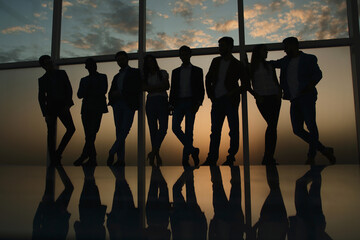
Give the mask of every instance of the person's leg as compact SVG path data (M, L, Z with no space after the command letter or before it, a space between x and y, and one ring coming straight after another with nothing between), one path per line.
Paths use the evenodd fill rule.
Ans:
M114 104L113 106L112 104L114 121L116 133L116 138L114 143L109 151L109 156L107 162L108 165L112 165L112 164L114 161L114 156L116 152L117 154L119 147L120 128L120 126L123 113L119 105L118 104Z
M156 136L158 131L157 114L157 104L153 97L147 98L146 107L146 114L149 128L151 144L152 144L152 149L154 149L156 144Z
M123 103L122 108L123 113L122 118L120 123L119 136L119 146L117 154L118 158L118 164L123 165L125 164L125 142L126 138L130 131L133 122L135 111L129 107L126 103Z
M185 116L186 110L184 102L181 100L179 100L176 105L174 109L172 123L172 130L173 132L182 144L184 146L183 149L182 163L185 167L189 165L188 160L189 160L189 156L186 152L186 148L185 147L187 143L187 138L181 127L181 124Z
M70 109L66 108L63 109L63 110L59 112L58 116L61 122L62 122L66 129L66 131L56 151L56 153L60 158L62 154L70 140L73 135L75 131L75 128L70 111Z
M229 100L226 107L226 114L230 131L229 130L230 142L230 147L228 151L229 154L225 163L223 164L228 165L232 165L235 160L235 156L238 151L239 147L239 120L238 109L238 105L233 105Z
M203 165L216 165L219 155L219 149L221 137L221 133L223 124L225 117L225 109L224 111L225 105L220 101L222 100L215 100L212 105L211 114L211 128L210 143L208 156L206 161Z
M228 199L227 199L223 185L222 178L219 166L210 166L211 179L213 192L213 202L214 214L216 215L221 214L226 212L228 205Z
M167 133L168 125L168 120L169 116L168 111L168 103L167 98L163 97L159 97L158 102L158 114L159 128L156 137L155 146L155 150L159 151L161 145Z
M93 119L91 129L91 135L89 138L90 143L90 148L89 152L90 158L96 158L97 153L96 152L95 144L96 136L100 128L101 121L103 113L99 112L95 112L93 116Z
M194 127L195 115L196 113L194 112L192 103L190 100L186 103L185 122L185 129L186 143L184 147L185 149L186 154L188 154L188 155L192 153L194 149L193 144L193 133Z
M272 162L274 159L274 155L276 146L277 138L277 127L280 109L281 104L281 100L279 97L275 96L265 96L263 102L259 102L257 101L256 103L260 112L264 119L267 123L267 128L265 134L265 145L264 162Z
M56 142L56 124L57 116L55 115L51 115L46 118L47 130L47 144L48 150L50 157L51 162L54 162L55 160Z
M230 211L232 211L236 217L236 219L242 223L243 223L244 219L244 216L241 204L241 183L240 170L239 166L230 166L231 170L231 181L230 179L231 187L229 199Z

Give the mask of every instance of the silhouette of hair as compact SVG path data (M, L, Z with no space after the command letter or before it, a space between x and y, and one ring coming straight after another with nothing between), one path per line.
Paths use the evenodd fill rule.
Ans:
M258 44L260 45L256 45L253 49L251 59L251 76L257 70L260 64L263 64L267 70L269 70L269 66L266 64L264 64L265 61L266 60L261 57L261 52L263 49L267 49L265 44Z
M90 57L86 59L85 64L86 66L90 66L96 69L97 68L97 64L94 58Z
M283 44L293 44L297 46L299 46L299 42L297 38L295 37L287 37L289 38L285 38L283 41Z
M159 72L160 70L159 66L156 59L153 55L149 54L147 54L144 58L144 77L147 78L149 73L149 67L148 65L149 61L152 61L155 66L156 72Z
M50 59L52 58L48 55L43 55L38 59L40 60L38 60L40 65L43 66L45 61L49 59Z
M190 52L191 54L191 50L190 47L189 47L185 45L184 45L179 48L179 52Z
M129 59L128 54L124 51L120 51L115 54L115 59L120 56L124 56L128 59Z
M217 41L219 42L217 43L224 42L232 47L234 46L234 41L232 37L226 36L221 38Z

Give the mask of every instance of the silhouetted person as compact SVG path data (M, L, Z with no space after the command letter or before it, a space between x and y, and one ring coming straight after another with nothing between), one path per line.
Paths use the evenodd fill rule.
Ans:
M160 70L160 69L155 57L152 55L146 55L144 59L144 82L143 89L148 92L146 104L146 112L149 129L150 133L150 137L152 146L152 151L148 154L149 164L153 166L154 164L154 159L156 158L158 166L162 165L162 160L159 153L160 147L166 135L168 127L169 105L168 100L168 96L166 91L169 89L169 77L168 73L164 70Z
M107 205L102 205L98 188L96 184L94 176L95 166L88 164L86 164L81 167L83 167L84 175L84 183L80 198L79 207L79 213L80 219L74 223L74 227L76 235L76 240L86 240L90 239L97 240L105 240L106 232L104 224Z
M326 224L325 217L322 210L321 191L321 172L325 166L312 166L311 169L296 181L295 196L295 200L296 216L289 217L290 225L290 229L288 235L288 240L331 240L331 237L325 232ZM309 190L307 186L311 183Z
M75 132L75 128L70 111L70 107L74 104L72 98L72 88L68 77L65 71L56 69L50 56L44 55L39 58L39 63L46 72L43 76L39 78L38 83L39 87L38 98L42 113L45 118L48 130L47 139L48 150L50 156L51 164L56 165L60 165L62 154L68 143ZM58 117L66 129L66 131L57 149L56 148L56 121Z
M230 166L231 170L231 187L229 199L227 199L224 189L220 169L218 166L210 166L211 177L213 192L213 196L214 218L210 221L209 232L209 240L224 240L243 239L245 229L244 222L244 216L241 205L241 186L240 171L239 166Z
M135 207L132 193L128 183L125 178L125 168L121 166L116 165L110 167L116 179L115 186L115 190L114 194L112 207L111 211L107 216L107 220L106 222L110 238L110 240L135 240L142 239L143 235L140 225L139 210Z
M314 164L317 150L327 157L333 165L336 161L335 157L333 154L334 150L330 147L326 147L321 143L319 141L319 135L316 123L316 109L317 91L315 87L322 77L322 73L318 65L316 56L299 51L299 43L296 37L289 37L283 40L284 48L286 56L276 61L271 61L274 67L281 69L280 76L280 84L283 90L283 99L291 101L290 111L291 121L294 133L309 144L309 149L306 164ZM304 130L304 123L306 124L308 131Z
M69 221L71 214L67 210L72 193L74 188L70 180L62 166L57 166L56 168L59 174L60 178L66 188L60 193L59 197L55 201L55 167L51 165L47 167L46 173L46 177L45 190L42 200L39 205L35 214L33 222L33 228L32 239L35 240L48 240L48 239L65 240L67 236L69 228Z
M183 153L182 162L183 166L189 166L189 156L191 155L194 161L195 166L199 166L199 148L193 147L193 133L195 118L195 116L204 99L204 92L203 73L202 69L191 64L190 60L191 56L191 49L187 46L182 46L179 50L179 55L182 62L182 65L172 71L170 97L169 101L173 109L172 129L174 133L183 145ZM181 128L181 124L184 118L185 116L185 133Z
M240 93L244 87L247 89L249 88L249 82L244 65L232 55L232 51L234 43L232 37L224 37L218 40L219 46L219 51L221 56L213 59L205 80L206 86L206 91L208 96L212 102L211 117L211 130L209 152L206 161L203 165L216 165L219 155L219 150L222 127L226 116L230 130L229 134L230 138L230 147L228 151L229 155L228 155L224 165L232 165L235 160L235 156L238 151L239 145L239 118L238 111L240 100ZM239 88L239 78L241 81L241 88Z
M172 212L170 217L173 240L186 240L190 239L197 240L205 240L207 233L207 223L206 218L200 207L197 202L194 185L194 175L193 173L194 169L187 167L183 173L176 182L173 187L173 207ZM185 184L186 186L186 201L182 193L182 189Z
M74 163L75 166L79 166L88 158L89 158L88 162L93 165L97 165L96 158L96 154L95 143L96 135L99 130L102 117L103 113L108 112L105 95L107 91L108 87L107 76L103 74L97 72L97 64L93 58L88 58L85 63L85 67L88 71L89 75L81 79L79 87L77 94L78 98L83 99L82 104L81 113L81 117L84 129L85 137L85 144L81 155Z
M267 127L265 135L265 152L263 157L262 164L272 164L276 163L274 156L277 139L277 127L281 103L281 95L282 91L278 82L275 70L271 64L266 60L268 51L265 45L261 44L254 47L251 58L250 73L250 77L255 98L256 98L256 104L261 114L267 123Z
M156 167L152 167L152 170L148 195L146 206L146 216L148 227L146 230L147 238L149 240L155 239L160 240L170 240L171 233L168 228L169 222L170 210L169 193L167 184L161 172L160 168Z
M120 68L119 73L114 76L108 96L109 98L109 105L111 105L113 109L114 119L116 130L116 140L110 150L107 162L108 166L114 164L114 157L117 153L117 164L121 165L125 165L125 141L132 125L135 112L139 107L140 103L141 85L141 80L140 71L129 66L128 63L129 59L127 53L123 51L121 51L115 54L115 59Z
M253 228L254 233L257 240L275 239L280 240L285 240L288 231L289 225L287 217L287 214L282 195L280 188L280 185L278 171L276 165L266 165L266 171L267 181L270 191L262 207L259 220L256 223Z

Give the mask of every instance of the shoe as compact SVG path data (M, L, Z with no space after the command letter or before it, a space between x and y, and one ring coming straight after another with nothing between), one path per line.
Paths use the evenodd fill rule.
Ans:
M331 147L325 147L325 148L322 152L322 153L329 161L331 165L335 164L336 162L336 157L334 155L334 149Z
M315 156L308 156L308 157L305 163L307 165L315 165Z
M114 159L114 155L113 154L109 154L107 161L107 165L109 166L113 165Z
M79 166L83 164L83 163L87 158L84 156L80 156L77 160L73 162L74 167L75 166Z
M216 160L215 160L208 158L206 160L202 165L203 166L216 166Z
M228 157L227 155L227 160L221 165L225 166L233 166L233 165L235 161L235 157L231 155L229 155Z
M159 152L156 152L155 156L156 160L157 166L158 167L162 166L162 159L159 154Z
M195 167L198 167L199 165L200 160L199 159L199 148L194 148L193 152L191 153L192 159L193 157Z
M152 150L149 154L148 152L147 158L149 162L150 167L151 166L155 166L154 160L155 158L155 154Z

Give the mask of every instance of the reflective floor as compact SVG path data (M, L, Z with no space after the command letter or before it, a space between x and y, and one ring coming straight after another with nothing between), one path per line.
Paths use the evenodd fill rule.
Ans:
M139 219L143 216L138 207L137 174L137 167L95 167L75 167L69 166L54 168L23 166L1 166L0 171L0 210L1 214L0 239L207 239L327 239L356 240L360 239L359 223L360 215L360 173L359 165L316 166L312 168L308 166L250 166L250 195L244 192L245 181L243 167L203 167L185 170L181 167L146 168L146 196L145 217L146 229L142 229Z

